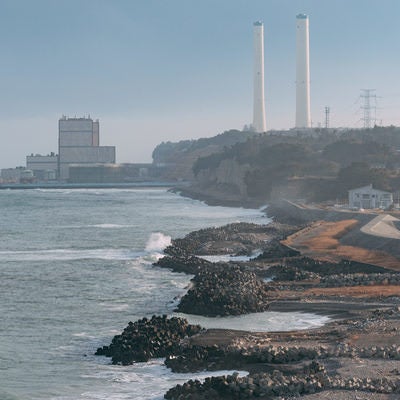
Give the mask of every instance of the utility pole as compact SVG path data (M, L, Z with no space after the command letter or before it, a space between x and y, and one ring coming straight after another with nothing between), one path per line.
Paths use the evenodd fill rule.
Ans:
M374 91L375 93L375 89L361 89L361 93L360 98L364 99L364 104L360 107L363 111L363 118L361 119L363 122L365 130L366 129L370 129L373 121L374 125L375 125L376 121L376 94L373 94ZM371 98L375 101L373 105L371 103ZM372 116L372 112L373 110L373 114Z
M327 106L325 108L325 128L327 129L329 128L330 118L330 108L331 107Z

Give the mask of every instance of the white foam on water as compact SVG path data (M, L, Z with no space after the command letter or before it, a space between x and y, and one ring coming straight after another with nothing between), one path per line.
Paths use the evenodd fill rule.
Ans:
M111 229L128 228L133 227L133 225L124 225L118 224L105 223L101 224L89 225L89 227L93 227L105 229Z
M260 313L254 313L236 316L218 317L206 317L181 313L173 313L174 316L185 318L192 324L198 324L207 329L221 329L244 330L254 332L261 332L284 331L313 328L322 326L331 320L329 317L309 313L293 312L286 312L288 313L267 311Z
M162 252L165 248L171 244L171 237L163 234L164 233L158 232L153 232L147 242L145 249L145 251L150 252Z
M157 253L151 253L144 256L139 259L145 264L151 264L157 262L159 259L164 257L165 255L161 253Z
M253 255L247 256L236 256L231 254L223 255L201 255L196 257L198 257L214 263L221 262L228 262L232 261L243 262L248 261L256 257L261 254L261 251L257 251L252 254Z
M65 249L36 250L16 251L0 251L0 261L41 261L64 260L81 260L90 259L113 260L131 260L143 254L143 253L133 251L129 249L120 249L104 248L102 249L87 249L83 250Z
M89 229L93 228L108 229L123 229L132 228L136 227L136 225L126 224L104 223L99 223L101 224L90 224L82 225L78 224L74 225L62 225L55 227L58 229Z
M165 366L163 359L154 359L144 363L136 363L127 367L122 366L102 365L94 373L82 375L83 379L98 380L99 384L93 385L99 389L84 392L78 397L87 400L101 400L105 399L120 400L128 399L147 400L161 400L166 391L178 384L182 384L190 379L196 379L203 381L206 377L228 375L234 372L229 370L183 374L178 374L174 373ZM111 386L113 390L102 391L101 389L102 385ZM72 400L72 397L58 397L53 400ZM249 373L245 371L239 371L239 376L244 376Z
M95 339L95 336L88 334L90 333L84 332L77 332L79 333L72 334L72 336L77 337L84 338Z
M129 308L129 304L125 303L110 303L102 302L98 304L106 310L111 311L123 311L128 309Z

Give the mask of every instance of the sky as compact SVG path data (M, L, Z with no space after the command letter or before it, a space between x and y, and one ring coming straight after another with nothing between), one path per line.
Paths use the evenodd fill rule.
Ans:
M58 134L58 120L63 114L72 117L90 116L100 121L100 145L116 145L117 162L151 162L152 149L161 142L212 136L230 129L241 129L252 121L253 77L253 21L264 21L265 43L265 86L267 129L289 129L294 126L295 110L295 37L296 15L303 12L309 16L310 30L311 109L313 125L324 124L324 106L330 106L330 127L362 127L361 89L376 89L377 121L379 125L400 125L400 45L400 0L54 0L0 0L0 168L25 165L25 155L57 152Z

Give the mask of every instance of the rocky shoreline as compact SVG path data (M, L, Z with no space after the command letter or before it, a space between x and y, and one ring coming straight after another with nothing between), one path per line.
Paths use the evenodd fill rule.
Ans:
M182 239L175 239L165 251L166 256L157 262L157 266L193 275L190 288L176 309L184 313L208 316L237 315L266 310L315 312L335 317L332 321L320 328L287 332L251 333L245 331L207 330L189 324L181 318L154 317L130 323L121 335L117 335L109 346L98 349L97 354L112 357L112 362L124 365L154 357L166 357L165 363L174 373L225 369L250 371L248 376L240 377L236 374L215 378L207 378L203 383L193 380L170 389L165 395L165 399L289 399L294 398L315 399L323 393L333 400L367 399L376 400L400 398L400 272L365 262L346 260L335 262L303 256L301 249L294 249L281 242L304 227L307 221L285 217L282 221L263 226L251 224L232 224L219 228L211 228L193 232ZM246 261L237 261L212 263L198 256L227 255L258 255Z

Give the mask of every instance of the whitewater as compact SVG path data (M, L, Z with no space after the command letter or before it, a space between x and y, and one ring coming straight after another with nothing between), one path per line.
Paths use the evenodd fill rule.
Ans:
M0 316L0 400L45 400L160 399L169 388L194 377L200 379L211 374L172 374L159 359L124 367L111 365L109 359L92 355L98 347L105 345L131 321L155 314L173 314L174 307L188 287L190 276L155 267L151 264L162 255L162 251L174 237L181 237L193 230L240 221L263 223L270 222L260 210L223 207L210 207L201 202L181 197L162 188L139 189L19 190L0 191ZM238 317L214 319L188 316L190 322L199 323L206 327L228 327L233 329L245 326L250 330L279 330L320 326L327 318L309 314L289 313L283 314L269 312Z

